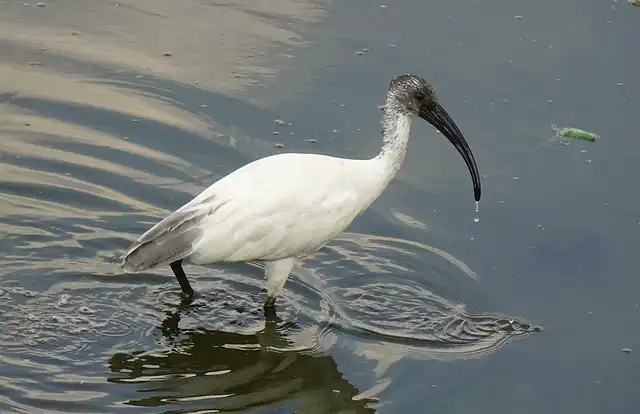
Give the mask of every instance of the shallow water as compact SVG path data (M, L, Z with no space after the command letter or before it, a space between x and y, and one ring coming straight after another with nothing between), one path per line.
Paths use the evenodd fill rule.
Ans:
M637 395L640 303L635 257L640 219L632 180L638 173L638 117L640 9L624 2L476 2L429 4L406 0L384 6L367 2L251 2L87 1L55 0L40 4L8 1L0 5L0 282L0 412L255 412L265 413L562 412L630 412L640 407ZM483 176L483 198L476 214L468 171L454 149L429 127L416 122L405 166L383 196L335 241L295 269L279 302L277 315L263 315L263 270L253 265L185 267L199 296L189 307L180 303L179 287L168 268L123 276L115 260L136 236L218 178L252 159L285 150L357 157L373 156L379 145L378 109L390 77L408 70L432 80L443 103L468 138ZM600 133L600 141L557 144L549 125L576 127Z

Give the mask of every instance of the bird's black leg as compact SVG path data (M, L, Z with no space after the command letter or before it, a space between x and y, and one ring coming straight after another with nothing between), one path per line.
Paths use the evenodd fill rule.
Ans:
M276 297L267 297L263 306L265 310L266 309L271 308L275 308L275 305Z
M272 322L276 320L277 318L276 307L274 306L264 306L264 315L266 319L267 322Z
M181 287L183 293L190 298L194 296L194 291L191 286L182 267L182 259L171 263L170 266L176 277Z

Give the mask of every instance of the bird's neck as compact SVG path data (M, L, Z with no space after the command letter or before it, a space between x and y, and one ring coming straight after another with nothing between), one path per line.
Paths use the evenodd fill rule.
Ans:
M411 116L404 111L399 110L389 98L383 109L383 115L381 123L382 129L382 148L376 159L382 163L389 181L393 178L400 168L404 160L406 153L411 124Z

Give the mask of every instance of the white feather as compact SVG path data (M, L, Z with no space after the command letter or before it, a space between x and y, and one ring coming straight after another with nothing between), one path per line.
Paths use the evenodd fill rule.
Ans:
M346 159L314 154L289 153L270 156L251 162L217 181L189 202L157 224L139 238L123 256L123 268L128 271L139 271L188 258L195 264L231 262L265 261L269 298L274 300L284 284L295 261L316 251L349 226L351 222L377 199L398 171L405 157L412 116L416 114L417 106L412 88L421 88L422 95L430 90L424 79L402 75L392 82L383 111L383 144L380 153L374 158L363 160Z

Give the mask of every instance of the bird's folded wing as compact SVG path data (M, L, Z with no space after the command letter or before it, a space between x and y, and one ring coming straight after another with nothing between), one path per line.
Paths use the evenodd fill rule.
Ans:
M126 271L140 271L179 260L191 254L195 243L199 240L202 235L203 229L199 225L202 221L214 213L226 203L218 201L213 196L205 202L190 206L186 209L177 211L169 215L146 232L134 243L122 257L122 268Z

